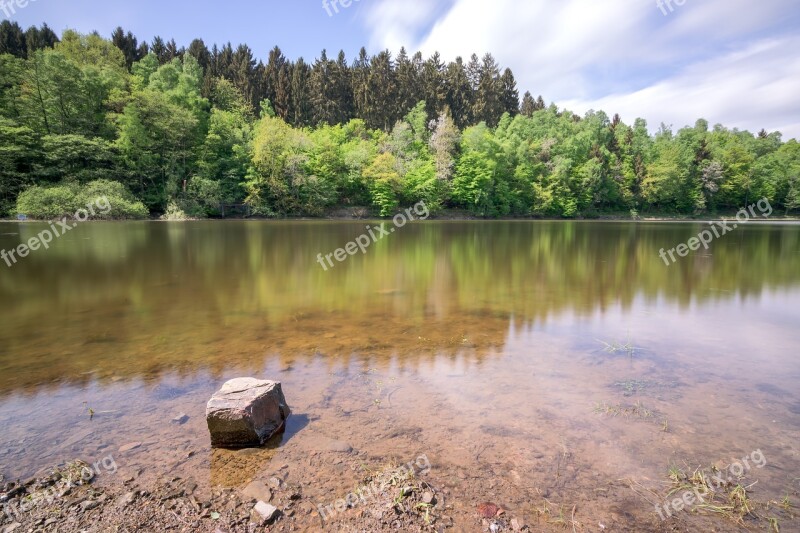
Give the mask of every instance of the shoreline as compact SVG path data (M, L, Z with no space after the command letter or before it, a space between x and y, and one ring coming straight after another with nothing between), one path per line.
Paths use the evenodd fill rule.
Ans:
M425 220L414 219L413 222L435 221L440 222L585 222L629 222L636 223L659 222L691 222L728 221L736 219L736 212L711 214L707 216L699 215L664 215L660 214L642 215L637 219L621 214L611 214L588 217L561 218L555 217L538 217L532 216L487 218L473 215L466 212L453 211L439 214L432 214ZM167 223L244 221L275 222L376 221L391 221L393 217L361 216L339 213L334 213L319 217L301 216L273 217L227 217L189 218L178 220L164 220L156 217L137 219L88 220L85 222L162 222ZM774 215L767 218L753 218L747 223L800 222L800 215ZM0 223L48 222L44 219L30 219L0 218Z

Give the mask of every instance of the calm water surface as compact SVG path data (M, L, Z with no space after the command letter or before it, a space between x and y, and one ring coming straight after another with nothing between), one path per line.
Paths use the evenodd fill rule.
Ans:
M800 357L800 225L751 223L669 267L657 255L704 230L700 223L530 222L428 222L409 225L326 273L316 261L317 253L328 254L365 231L365 222L233 222L87 223L12 267L0 263L0 470L7 478L32 475L41 468L78 457L94 461L112 452L120 466L158 474L191 471L200 483L236 485L259 471L323 446L326 439L346 440L358 450L409 460L426 451L442 470L507 481L506 499L544 487L554 500L597 500L598 479L663 480L670 463L705 464L733 460L760 448L768 460L758 486L770 496L800 489ZM295 415L281 446L241 463L210 449L203 415L206 400L227 378L247 375L281 380ZM0 223L0 249L10 249L47 227L42 223ZM652 512L652 507L634 494L619 494L626 500L595 504L621 513ZM648 417L612 417L597 410L637 404L647 406ZM191 416L184 426L169 423L180 412ZM129 442L142 444L130 452L118 451Z

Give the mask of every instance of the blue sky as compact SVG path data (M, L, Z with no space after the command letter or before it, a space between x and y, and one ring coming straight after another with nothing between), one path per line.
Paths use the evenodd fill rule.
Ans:
M266 58L269 49L277 43L288 57L313 60L324 47L332 54L343 48L351 60L363 44L373 53L386 47L396 53L401 45L429 54L438 49L446 59L491 51L502 65L513 68L521 88L581 114L591 108L620 113L628 123L638 116L646 118L653 130L662 122L681 128L702 116L711 122L756 131L762 128L782 131L785 138L800 136L800 2L796 0L685 0L659 0L615 0L352 0L350 7L330 7L330 17L321 0L239 0L234 2L173 0L36 0L10 17L24 26L46 22L57 31L72 27L86 33L95 29L107 37L118 24L147 41L157 34L186 46L194 37L201 37L208 43L247 42L259 57Z

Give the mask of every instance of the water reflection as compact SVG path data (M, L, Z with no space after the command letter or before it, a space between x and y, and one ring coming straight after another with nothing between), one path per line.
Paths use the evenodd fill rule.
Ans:
M699 252L667 268L657 255L660 248L671 248L697 234L702 223L642 224L586 222L435 222L413 224L327 272L316 262L317 254L331 252L365 231L363 222L202 222L179 224L137 222L85 224L10 268L0 266L0 394L35 392L65 383L82 386L96 379L102 384L135 378L156 379L165 371L188 377L203 369L218 377L233 366L244 372L262 369L265 356L277 355L285 366L318 357L333 363L366 356L375 361L394 359L410 367L441 357L454 358L464 353L477 362L503 348L509 328L544 323L566 312L583 317L615 307L629 310L635 301L676 303L682 308L757 298L766 290L786 291L800 284L800 227L793 225L751 225L714 242L710 252ZM0 248L9 249L44 229L44 224L0 224Z

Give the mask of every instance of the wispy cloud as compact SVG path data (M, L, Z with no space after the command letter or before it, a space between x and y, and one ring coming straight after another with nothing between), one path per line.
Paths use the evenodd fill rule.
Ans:
M665 18L654 0L563 0L557 3L546 0L456 0L452 2L415 2L407 0L382 0L369 6L367 18L372 47L397 50L401 44L428 54L437 49L447 58L490 50L502 64L513 68L521 87L580 113L592 108L621 113L628 121L640 115L656 127L661 121L680 127L701 117L736 128L781 130L787 136L800 137L800 106L796 103L800 78L797 56L796 28L800 22L800 4L793 0L690 0Z

